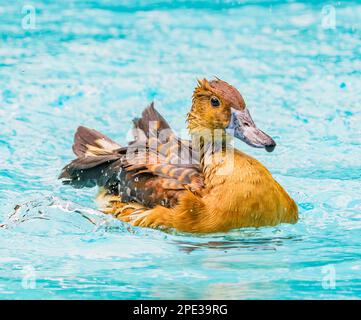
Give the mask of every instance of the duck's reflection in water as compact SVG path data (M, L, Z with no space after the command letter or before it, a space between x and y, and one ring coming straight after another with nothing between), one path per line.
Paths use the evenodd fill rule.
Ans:
M226 251L236 249L244 249L254 251L277 251L277 247L285 246L285 243L292 241L302 241L302 237L298 236L290 235L288 236L266 237L251 238L249 237L241 239L228 239L225 237L219 240L212 240L196 241L193 237L192 241L174 239L173 242L178 246L180 250L185 252L190 253L196 250L205 250L209 249L214 250L221 250Z

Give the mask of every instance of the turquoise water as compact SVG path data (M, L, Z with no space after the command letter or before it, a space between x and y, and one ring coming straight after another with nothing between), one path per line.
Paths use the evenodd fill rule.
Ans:
M0 298L10 299L19 298L65 299L84 298L134 299L138 298L199 299L219 298L230 299L336 299L361 297L361 79L361 3L354 1L328 3L259 1L248 4L244 1L218 1L211 4L205 1L34 1L35 19L27 19L30 9L23 9L24 1L0 1L0 219L5 225L0 228ZM197 236L134 228L99 213L93 201L96 189L75 190L57 181L60 168L73 158L71 148L74 130L80 124L95 128L124 144L132 120L153 98L158 109L178 132L185 127L185 115L190 106L191 94L197 78L217 76L237 86L243 94L257 124L276 139L278 146L272 154L237 143L237 147L261 160L298 203L300 210L300 223L269 228L237 230L224 234Z

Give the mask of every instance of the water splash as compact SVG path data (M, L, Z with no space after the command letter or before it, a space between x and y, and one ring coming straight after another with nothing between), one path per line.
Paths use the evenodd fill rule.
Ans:
M43 198L32 200L15 206L13 211L1 226L3 228L10 229L29 228L29 231L38 234L42 232L51 233L57 232L70 233L80 233L97 232L101 230L130 230L130 227L108 215L93 209L83 207L73 202L64 200L54 196L49 196Z

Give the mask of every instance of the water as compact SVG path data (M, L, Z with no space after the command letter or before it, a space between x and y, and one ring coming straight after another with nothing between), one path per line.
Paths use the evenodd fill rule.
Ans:
M361 298L361 157L361 59L360 23L361 3L354 1L334 2L331 8L324 6L329 3L257 1L250 5L242 1L220 1L210 4L205 1L108 1L37 1L33 3L36 11L35 30L22 11L24 2L0 0L0 219L5 225L0 228L0 298L122 299L149 298L302 299L317 298ZM95 128L120 142L125 142L132 117L137 116L153 98L160 111L178 132L185 127L185 114L190 106L192 90L198 77L211 77L215 75L237 86L243 94L257 124L276 139L278 146L272 154L237 143L238 147L262 161L295 199L300 207L300 223L269 228L237 230L224 234L197 236L134 228L99 213L93 201L94 189L75 190L57 181L60 168L73 158L71 148L74 130L80 124Z

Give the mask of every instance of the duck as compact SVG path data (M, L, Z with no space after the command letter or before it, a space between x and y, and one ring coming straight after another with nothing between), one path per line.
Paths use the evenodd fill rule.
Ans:
M76 131L72 148L77 158L63 168L59 177L64 184L79 188L99 186L99 190L96 199L99 210L133 226L166 230L172 229L180 232L205 233L227 232L233 229L273 226L283 223L295 224L298 219L298 208L295 202L275 179L267 168L256 159L234 147L234 137L255 148L262 148L271 153L275 149L276 143L270 136L256 126L241 94L236 88L225 81L217 78L210 80L204 79L198 80L192 96L192 105L186 118L190 139L180 139L171 128L169 124L155 108L153 102L143 111L140 118L133 119L133 139L124 147L96 130L81 126Z

